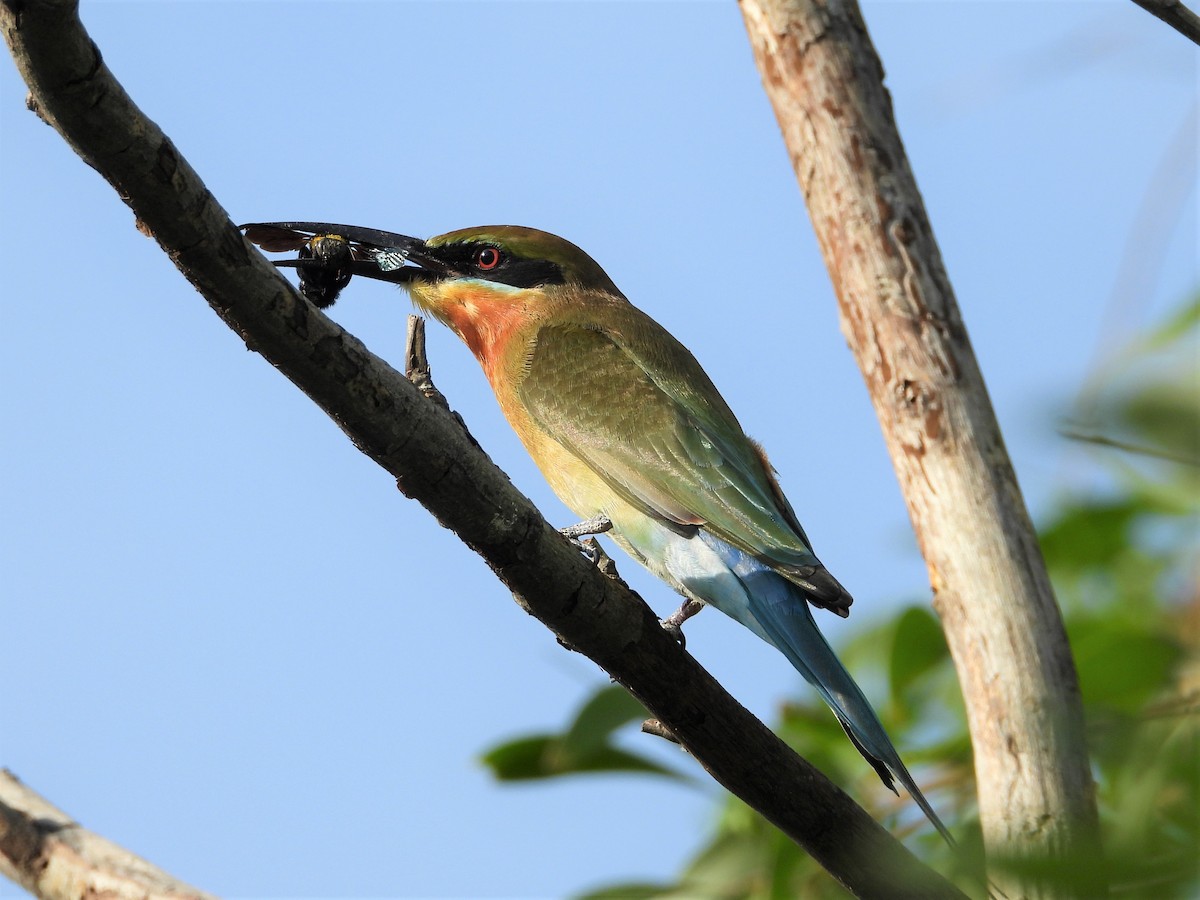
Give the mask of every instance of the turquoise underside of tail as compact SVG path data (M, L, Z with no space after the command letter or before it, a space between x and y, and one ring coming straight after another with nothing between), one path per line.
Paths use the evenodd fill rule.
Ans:
M681 537L667 559L676 563L671 573L687 590L742 623L781 651L829 705L861 752L871 761L889 788L894 788L887 774L894 776L906 789L939 832L953 845L953 840L908 771L869 702L819 631L802 589L751 556L700 530L692 538Z

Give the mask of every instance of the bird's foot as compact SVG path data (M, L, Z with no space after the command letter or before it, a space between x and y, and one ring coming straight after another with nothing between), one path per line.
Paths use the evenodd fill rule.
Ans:
M682 629L683 622L700 612L704 605L701 601L693 599L687 599L677 611L670 616L661 620L660 624L669 635L679 643L682 648L686 648L686 639Z
M592 535L600 534L611 530L613 522L606 516L601 514L579 523L559 529L560 533L566 537L595 565L605 571L606 560L611 566L611 561ZM615 566L611 569L615 576Z
M600 534L611 530L612 522L607 516L600 514L589 519L574 525L559 529L562 534L576 543L580 543L578 539L582 537Z

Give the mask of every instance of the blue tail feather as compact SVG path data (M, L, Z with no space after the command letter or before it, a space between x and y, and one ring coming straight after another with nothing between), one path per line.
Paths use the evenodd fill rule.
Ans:
M877 771L886 785L895 792L892 776L903 785L948 844L955 845L952 837L908 771L870 704L818 629L802 590L754 558L710 535L700 531L701 540L722 560L741 587L740 596L731 598L727 582L724 589L702 597L757 633L780 650L800 673L819 693L835 714L855 746ZM712 588L726 579L709 579L708 587Z

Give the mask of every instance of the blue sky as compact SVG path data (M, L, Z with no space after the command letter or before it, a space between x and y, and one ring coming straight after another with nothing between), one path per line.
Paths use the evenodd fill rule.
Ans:
M669 878L698 843L718 791L603 776L535 787L497 787L476 761L497 740L562 724L605 676L520 611L479 560L409 500L320 411L218 321L105 184L23 106L24 89L9 62L0 67L0 201L9 225L2 326L0 590L0 762L86 824L202 888L231 896L555 897L615 880ZM324 219L423 235L484 223L527 224L562 234L591 252L627 295L693 349L752 435L765 444L820 556L858 599L850 622L820 619L836 646L860 623L930 593L864 386L839 331L833 295L734 3L92 2L82 16L117 77L197 169L235 221ZM1197 277L1196 49L1131 3L875 2L863 7L886 70L897 117L1026 496L1036 515L1062 492L1098 484L1082 453L1054 434L1058 416L1084 378L1119 343L1184 299ZM497 462L554 522L571 522L501 418L475 362L447 331L429 327L435 379ZM808 690L780 654L712 611L689 624L689 649L743 702L766 719L789 694ZM399 361L409 301L388 285L355 283L330 313L381 355ZM625 559L621 572L664 615L676 598Z

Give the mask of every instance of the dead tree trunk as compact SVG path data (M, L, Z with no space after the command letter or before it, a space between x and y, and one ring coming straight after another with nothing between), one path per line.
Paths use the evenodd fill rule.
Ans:
M838 299L842 327L868 386L930 575L935 599L964 690L974 751L984 839L992 860L1037 858L1070 865L1077 877L1070 886L1045 880L1044 869L994 867L990 877L1008 898L1104 894L1093 783L1089 772L1079 688L1066 636L1031 523L896 126L880 63L854 0L740 0L758 67L784 136Z

